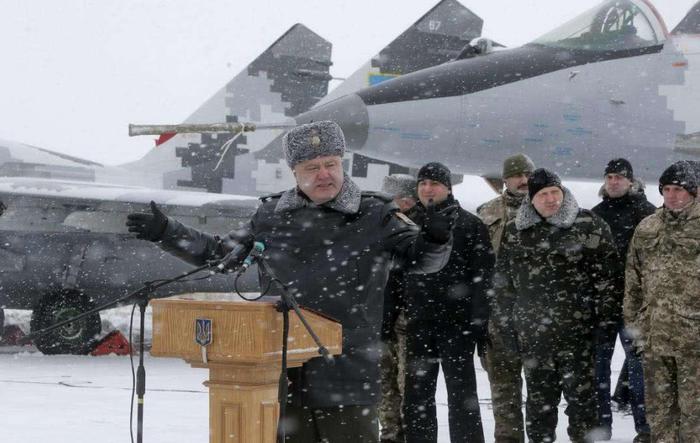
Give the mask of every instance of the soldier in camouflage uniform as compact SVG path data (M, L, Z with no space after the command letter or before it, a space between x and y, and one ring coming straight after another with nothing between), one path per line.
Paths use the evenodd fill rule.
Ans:
M659 189L664 199L664 205L638 225L632 240L627 260L624 308L625 320L634 334L635 343L644 354L644 378L648 421L651 427L652 441L666 443L681 442L685 443L700 442L700 272L700 204L696 201L698 181L689 162L679 162L670 166L660 177Z
M528 193L515 218L507 223L497 259L492 320L495 334L509 352L519 354L523 362L528 395L526 405L527 436L532 443L555 441L559 402L563 392L568 404L565 411L569 418L568 433L571 441L577 443L591 441L597 421L594 368L593 328L616 327L620 314L615 288L614 268L620 261L608 226L591 212L580 208L570 191L562 186L559 177L550 171L538 168L529 178Z
M487 365L492 397L495 426L494 438L496 443L524 443L524 424L522 410L522 363L517 353L509 352L491 326L489 326L490 344L487 354ZM535 167L531 159L523 154L517 154L507 158L504 162L502 175L506 188L500 196L484 204L477 209L477 213L488 228L494 251L498 254L506 223L514 218L528 190L527 184L529 175L534 171Z
M401 409L403 400L406 353L406 326L405 303L403 295L405 274L398 267L390 273L384 296L384 314L381 335L384 346L380 362L381 390L382 396L378 409L379 418L381 426L380 441L388 443L403 443L405 440L401 415ZM411 218L417 201L416 190L417 183L413 176L405 174L397 174L384 177L382 191L390 195L402 212Z

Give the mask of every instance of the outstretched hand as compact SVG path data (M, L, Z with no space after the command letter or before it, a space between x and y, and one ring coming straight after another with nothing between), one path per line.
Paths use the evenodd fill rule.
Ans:
M150 205L151 213L133 213L128 215L126 224L129 232L136 233L136 238L151 241L159 241L162 237L168 222L167 216L160 210L154 201L150 201Z

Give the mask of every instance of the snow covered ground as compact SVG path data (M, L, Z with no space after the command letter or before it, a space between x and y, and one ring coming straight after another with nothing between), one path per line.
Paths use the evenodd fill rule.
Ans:
M132 382L129 358L113 356L94 357L86 356L44 356L31 347L0 347L0 442L7 443L60 442L129 442L129 406ZM192 368L180 360L146 357L145 364L147 375L145 402L144 442L208 442L208 393L202 383L207 377L207 370ZM482 416L487 441L493 441L493 419L487 375L476 360ZM105 332L117 328L128 334L130 307L125 307L104 312L103 325ZM631 442L635 434L631 416L614 415L613 442ZM441 379L438 389L439 442L449 442L447 418L446 391ZM8 310L6 323L19 324L26 332L29 322L29 311ZM566 419L561 406L557 441L567 442ZM614 379L616 379L623 357L620 348L614 357ZM147 343L150 338L150 316L147 320Z

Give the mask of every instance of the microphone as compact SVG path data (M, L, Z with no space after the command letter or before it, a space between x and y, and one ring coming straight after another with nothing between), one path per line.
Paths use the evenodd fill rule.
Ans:
M220 260L216 268L220 272L225 272L239 263L245 258L247 257L255 237L250 235L239 241L229 253Z
M265 249L264 243L257 241L255 241L252 249L248 255L244 260L242 265L239 269L237 273L242 274L254 263L261 257Z

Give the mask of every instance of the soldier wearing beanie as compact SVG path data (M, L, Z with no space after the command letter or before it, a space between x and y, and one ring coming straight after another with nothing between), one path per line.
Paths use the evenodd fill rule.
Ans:
M487 353L487 366L492 395L495 424L494 438L497 443L524 442L524 423L522 411L522 363L517 354L510 353L494 335L490 322L490 346ZM528 179L535 169L535 165L526 154L516 154L505 159L503 163L502 178L505 184L505 188L500 196L480 206L477 210L478 215L488 228L494 251L498 253L506 223L514 218L528 191Z
M698 191L698 179L695 165L688 161L679 161L668 167L662 174L659 180L659 190L660 194L664 195L663 187L671 185L670 186L683 189L694 197L697 197Z
M405 441L403 421L401 417L401 406L403 402L406 352L406 322L404 292L405 288L405 274L400 266L395 266L391 271L384 294L384 313L381 338L383 343L382 356L380 362L382 395L378 410L381 427L380 441L388 443ZM410 218L414 216L414 208L417 202L416 189L416 178L407 174L395 174L384 177L382 191L392 197L394 201L405 215Z
M443 370L448 396L448 411L450 440L454 442L483 442L484 438L477 393L473 354L476 345L483 355L487 339L488 301L486 292L490 289L494 258L486 226L474 215L462 209L452 195L450 170L442 163L429 163L420 169L417 176L417 192L419 200L413 220L420 225L430 218L431 206L441 211L451 207L458 208L451 255L447 264L440 272L433 274L415 273L407 276L405 292L407 325L406 330L406 388L403 406L406 443L437 441L437 422L435 400L436 385L439 369Z
M494 340L498 340L511 354L517 354L523 363L528 396L526 405L527 417L526 431L530 442L555 441L558 409L562 392L568 404L565 411L569 418L568 431L570 442L581 443L591 441L597 424L594 364L594 329L616 327L619 320L619 305L615 299L615 268L620 262L608 226L590 211L580 208L570 191L563 186L557 174L545 169L537 169L529 176L528 193L515 218L507 223L497 259L491 320Z
M318 357L289 371L290 391L286 417L288 441L378 442L377 406L380 397L378 360L381 353L378 339L381 327L384 287L393 259L406 264L406 272L432 273L441 269L449 256L453 213L432 211L428 220L420 228L400 214L397 206L383 194L362 192L342 169L342 155L346 147L342 129L334 122L322 121L296 126L284 136L284 150L287 162L294 174L297 186L286 191L265 197L248 224L223 237L215 236L192 229L165 215L153 204L151 214L129 214L127 225L140 238L157 242L158 246L195 265L222 258L241 243L250 249L253 239L265 243L264 259L302 305L339 320L343 326L343 354L334 358L333 365ZM261 273L261 281L267 281L270 277Z
M700 357L698 293L700 295L700 281L697 270L700 251L700 205L695 199L697 192L697 180L690 162L682 161L673 164L663 172L659 180L659 189L663 196L664 206L639 224L631 241L626 265L624 311L625 321L639 351L643 351L646 410L651 430L651 441L660 442L697 441L700 431L700 378L698 372Z
M649 426L646 420L644 398L642 362L641 358L633 349L632 342L621 321L617 329L597 330L596 345L596 383L598 403L598 417L601 436L609 439L612 433L611 386L611 362L618 333L626 355L626 359L620 378L625 380L631 391L628 396L637 434L635 443L649 441ZM636 227L643 219L654 213L656 208L648 201L644 191L644 184L634 178L634 172L631 163L623 158L617 158L609 161L604 171L604 183L600 190L601 202L591 210L602 218L610 228L620 257L626 257L629 244ZM619 281L617 298L621 309L624 292L624 269L620 268L617 277ZM618 386L622 385L618 379Z

